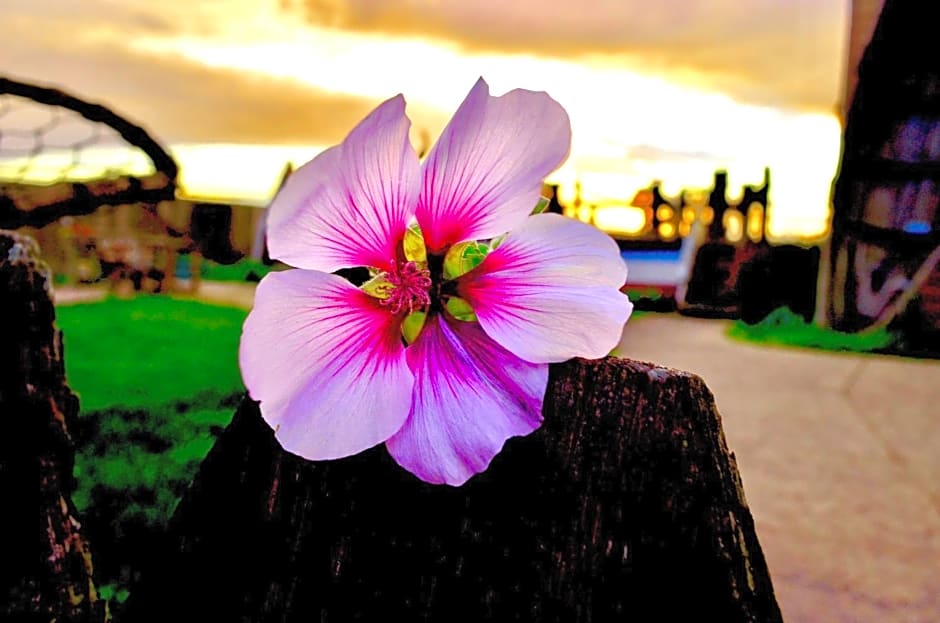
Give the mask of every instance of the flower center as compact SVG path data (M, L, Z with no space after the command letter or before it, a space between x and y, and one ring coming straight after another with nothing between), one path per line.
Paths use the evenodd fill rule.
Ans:
M429 289L432 283L429 270L420 266L417 262L408 261L399 265L398 270L384 275L385 285L383 289L386 296L380 300L380 304L388 308L391 313L396 314L404 310L409 313L428 306L430 302Z

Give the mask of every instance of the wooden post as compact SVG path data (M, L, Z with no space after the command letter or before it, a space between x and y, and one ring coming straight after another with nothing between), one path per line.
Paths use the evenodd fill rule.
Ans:
M4 371L0 376L0 529L6 543L0 568L0 620L95 622L107 620L107 603L99 599L93 579L91 553L72 504L74 450L68 426L78 412L78 400L65 383L61 333L54 327L54 309L49 293L51 276L39 259L37 246L31 238L0 230L0 358Z
M577 360L553 366L544 411L545 425L530 437L512 439L488 470L460 488L424 484L397 466L381 446L354 457L331 462L309 462L282 451L255 405L246 399L205 462L174 517L161 559L153 562L127 604L131 621L399 621L781 621L781 617L732 453L728 451L712 395L699 377L643 363L610 358L600 361Z

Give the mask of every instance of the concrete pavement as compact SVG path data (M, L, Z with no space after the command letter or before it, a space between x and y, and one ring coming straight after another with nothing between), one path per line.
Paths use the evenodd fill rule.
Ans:
M650 313L627 324L618 354L690 371L702 377L715 395L730 449L734 452L786 622L875 622L936 623L940 614L940 362L886 356L839 354L808 350L763 347L726 338L727 322Z
M250 308L253 302L256 283L202 281L197 292L193 293L173 293L172 296L196 299L221 305ZM53 298L56 305L66 305L100 300L114 293L108 284L97 283L88 285L62 285L53 287ZM134 292L128 292L127 296L133 296Z

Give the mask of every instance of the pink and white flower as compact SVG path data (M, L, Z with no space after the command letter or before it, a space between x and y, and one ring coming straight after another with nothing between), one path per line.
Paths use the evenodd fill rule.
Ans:
M485 469L509 437L529 434L540 426L549 364L574 357L603 358L617 343L632 307L620 290L627 273L615 243L599 230L556 214L531 214L538 201L543 179L566 159L570 144L570 126L565 110L545 93L517 90L492 98L483 79L477 82L422 164L411 146L404 99L400 95L381 104L338 145L322 153L291 176L268 210L268 239L270 255L298 268L265 276L257 290L254 307L244 324L239 361L248 391L286 450L312 460L343 458L383 442L396 461L424 481L457 485ZM360 288L331 272L350 267L369 267L375 277ZM474 268L453 270L455 260L473 241L487 241L472 248L487 254Z

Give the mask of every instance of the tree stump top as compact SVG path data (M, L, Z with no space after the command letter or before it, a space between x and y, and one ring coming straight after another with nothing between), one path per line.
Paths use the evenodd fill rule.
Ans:
M164 559L157 561L129 602L132 620L165 620L182 609L195 619L271 621L446 621L781 620L732 454L728 452L712 396L699 377L645 363L610 358L598 361L577 360L552 366L542 428L530 436L510 439L488 470L458 488L425 484L397 466L381 446L350 458L329 462L309 462L282 451L253 401L246 400L206 461L175 515Z

